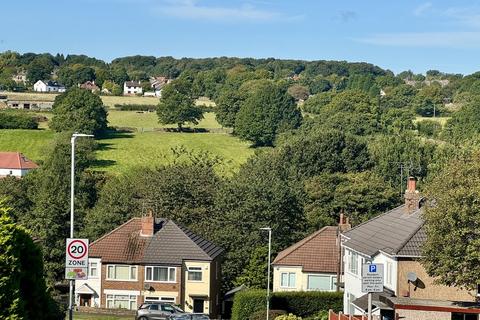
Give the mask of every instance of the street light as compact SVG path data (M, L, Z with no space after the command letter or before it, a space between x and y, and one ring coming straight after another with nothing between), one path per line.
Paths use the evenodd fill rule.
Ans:
M267 282L267 298L266 305L267 307L266 320L269 320L269 314L270 304L269 300L270 294L270 270L271 260L270 262L271 256L271 239L272 231L270 227L263 227L265 228L260 228L260 230L268 231L269 238L268 241L268 263Z
M76 138L81 137L93 137L93 135L85 134L73 133L71 139L71 196L70 220L70 238L74 238L74 185L75 163L75 144ZM69 320L73 320L73 292L74 280L70 280L69 297Z

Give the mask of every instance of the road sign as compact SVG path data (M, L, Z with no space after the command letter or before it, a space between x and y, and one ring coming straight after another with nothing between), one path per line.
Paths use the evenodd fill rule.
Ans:
M66 242L66 268L65 273L66 275L66 279L75 280L84 280L88 279L88 247L89 243L88 239L76 239L68 238Z
M366 293L377 292L383 292L384 288L384 264L364 264L362 267L362 292Z

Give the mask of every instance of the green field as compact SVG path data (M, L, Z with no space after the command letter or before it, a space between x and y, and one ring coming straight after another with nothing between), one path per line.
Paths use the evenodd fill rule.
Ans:
M54 134L51 130L0 130L0 151L20 151L29 158L33 160L41 160L45 157L46 149L53 138Z
M449 118L451 117L434 117L436 118L430 117L416 117L414 123L419 122L425 120L437 121L438 122L443 126L446 124L447 120L451 119Z
M182 146L189 150L198 151L207 151L212 154L220 157L224 163L217 168L219 171L227 174L238 169L253 153L253 149L249 148L249 144L227 134L201 133L178 133L146 132L144 133L129 133L113 135L107 138L98 140L100 147L97 153L98 164L97 169L105 170L110 172L119 173L124 173L129 171L136 166L141 166L154 167L162 164L171 163L173 160L172 148Z
M130 111L108 110L108 116L109 126L122 127L131 127L139 129L165 128L176 127L176 125L162 125L158 123L158 115L154 112L142 112ZM202 128L217 129L221 127L215 119L215 113L205 113L203 118L198 125L191 125L187 124L184 126L189 126L193 127Z

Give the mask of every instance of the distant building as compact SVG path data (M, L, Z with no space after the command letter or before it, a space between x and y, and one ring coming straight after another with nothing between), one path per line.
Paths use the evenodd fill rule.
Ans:
M26 74L26 72L22 71L23 72L19 72L12 76L12 80L16 82L17 83L26 83L27 79Z
M100 91L100 89L95 83L95 81L87 81L79 86L81 87L80 88L91 91L92 92L96 92Z
M133 95L142 94L143 92L140 82L132 81L125 81L124 84L123 95Z
M8 176L12 176L20 178L26 175L30 170L38 168L38 165L32 161L28 159L22 154L18 152L0 152L0 178Z
M172 80L166 77L160 76L158 77L150 77L150 79L149 80L155 96L157 97L161 97L161 92L164 86L172 81Z
M51 110L54 102L53 101L33 100L29 100L21 99L23 100L16 99L18 100L7 100L6 103L8 108L16 109L37 110Z
M58 82L46 80L38 80L34 85L34 91L39 92L56 92L61 93L66 91L66 89L64 85L58 83Z

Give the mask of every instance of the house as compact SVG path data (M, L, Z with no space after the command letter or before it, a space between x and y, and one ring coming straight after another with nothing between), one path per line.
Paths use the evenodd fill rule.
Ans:
M53 106L54 101L37 100L31 100L27 98L26 98L19 100L20 99L12 100L7 100L7 107L10 108L15 109L36 110L51 110Z
M339 259L340 252L339 235L341 231L349 229L349 224L347 219L341 214L339 226L328 226L324 227L298 242L287 248L279 253L272 263L273 269L273 291L308 291L312 290L329 291L337 291L337 278L341 273Z
M38 165L24 156L24 155L18 152L0 152L0 178L8 176L13 176L19 178L24 176L31 170L38 168Z
M164 86L172 81L172 80L166 77L160 76L156 77L150 77L149 82L150 80L151 87L153 88L154 96L159 97L161 97L161 92Z
M20 83L25 84L27 82L27 78L26 73L25 71L20 71L12 76L12 80L16 82L17 84Z
M141 86L140 82L132 81L126 81L125 83L124 81L123 95L131 95L142 94L143 92L142 86Z
M86 82L78 86L81 88L92 92L96 92L100 91L100 89L95 83L95 81L86 81Z
M416 189L416 182L414 178L409 178L407 189L404 196L405 200L404 204L357 226L342 234L342 243L344 266L344 313L357 315L365 314L367 307L367 295L361 291L361 275L362 265L366 263L380 263L384 265L384 292L372 294L373 313L381 316L385 319L403 319L407 320L416 319L479 319L480 305L475 303L475 296L479 293L465 291L454 287L450 287L434 284L434 279L428 276L420 261L422 254L422 245L426 239L426 235L422 215L424 209L422 197Z
M64 85L58 83L58 82L47 80L38 80L34 85L34 91L39 92L56 92L61 93L66 91L66 89Z
M197 312L209 314L213 318L219 314L221 306L220 292L221 278L220 262L223 250L212 243L198 236L171 220L155 218L151 213L145 216L133 218L117 228L90 244L88 280L76 280L76 305L106 308L122 308L135 310L144 302L163 301L179 305L187 312Z

